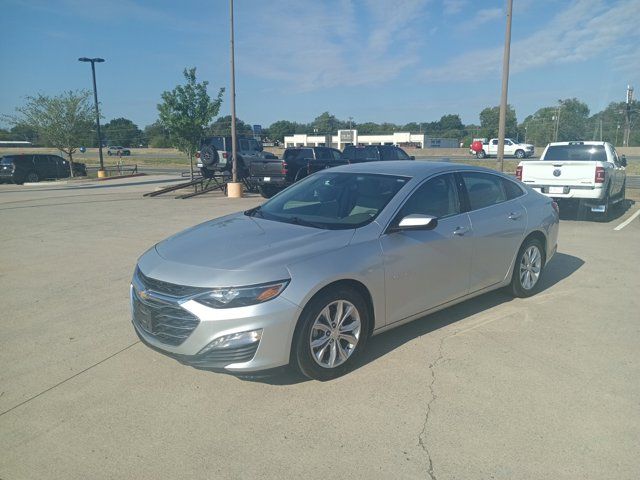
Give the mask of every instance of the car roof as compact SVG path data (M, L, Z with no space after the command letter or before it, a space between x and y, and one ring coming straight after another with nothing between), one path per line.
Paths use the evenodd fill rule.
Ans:
M552 142L547 146L557 146L578 145L582 144L587 145L593 145L600 146L604 145L609 142L599 141L583 141L575 140L577 141L556 142Z
M426 177L438 173L457 171L473 171L490 173L505 176L499 172L484 167L445 162L420 161L406 160L398 161L383 161L365 162L333 167L331 171L355 173L365 173L419 177Z

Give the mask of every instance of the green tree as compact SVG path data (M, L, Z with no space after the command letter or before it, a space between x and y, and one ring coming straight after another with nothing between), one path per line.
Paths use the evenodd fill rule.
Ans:
M626 110L627 106L626 102L612 102L603 110L592 116L589 120L587 128L587 137L591 131L593 140L600 140L600 128L602 125L602 140L607 141L617 146L622 146L624 132L626 125ZM630 106L630 114L631 132L629 146L636 146L640 145L640 127L640 101L634 100Z
M589 109L587 105L575 98L558 101L558 105L543 107L525 119L519 129L521 135L526 135L527 142L540 146L544 146L551 142L558 141L585 140L593 137L593 123L589 119Z
M295 134L298 127L298 124L295 122L285 120L281 120L273 123L268 127L268 138L274 141L284 142L284 136Z
M381 129L379 124L374 122L367 122L356 125L359 135L374 135L380 133Z
M324 112L314 119L312 123L309 126L311 129L316 130L318 134L336 134L339 129L348 128L348 123L338 120L336 117L328 112Z
M222 100L224 88L220 88L216 99L212 100L207 91L208 81L197 83L196 78L196 67L183 70L185 84L176 86L172 91L166 91L162 93L162 103L157 106L161 125L165 128L169 135L172 145L184 153L189 157L191 178L193 179L193 158L199 147L200 142L205 133L206 127L218 113Z
M137 125L130 120L125 118L116 118L107 123L104 127L103 140L107 140L109 144L127 147L137 147L142 142L143 132L139 129Z
M168 133L163 125L158 121L157 121L152 124L146 126L143 133L144 137L144 143L151 147L156 148L169 148L172 146L170 138Z
M220 117L212 124L208 127L207 131L209 135L220 136L231 136L231 115ZM253 133L252 127L236 117L236 132L238 136L245 135L252 135Z
M18 115L4 117L15 127L22 125L34 130L42 141L56 148L68 156L71 169L71 173L73 177L73 155L84 139L90 137L95 118L90 92L83 90L81 91L68 91L58 96L51 97L40 94L33 96L27 96L25 105L16 109Z
M480 112L480 122L484 135L490 138L494 138L498 136L499 124L499 113L500 109L499 105L494 107L487 107ZM517 119L515 110L508 104L506 113L505 132L505 137L516 137L517 133Z

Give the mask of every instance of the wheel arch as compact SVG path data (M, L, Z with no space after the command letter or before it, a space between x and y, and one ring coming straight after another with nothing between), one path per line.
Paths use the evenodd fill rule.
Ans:
M531 232L524 238L520 248L530 239L534 239L538 240L541 244L543 249L543 256L544 260L543 263L543 267L546 263L547 257L547 250L548 248L546 235L541 230L535 230Z

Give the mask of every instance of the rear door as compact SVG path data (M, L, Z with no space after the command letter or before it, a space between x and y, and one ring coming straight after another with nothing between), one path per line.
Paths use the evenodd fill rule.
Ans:
M470 293L496 284L504 280L522 241L527 222L526 211L518 199L518 193L507 192L504 184L505 180L500 176L482 172L462 172L460 174L468 203L470 221L473 234L473 249L470 279Z
M49 155L34 155L33 158L35 169L40 179L46 179L57 178L57 162Z

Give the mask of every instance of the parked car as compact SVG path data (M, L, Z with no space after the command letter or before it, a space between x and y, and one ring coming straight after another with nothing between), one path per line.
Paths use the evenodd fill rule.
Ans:
M121 146L110 146L107 151L107 155L110 156L129 156L131 155L131 151Z
M551 199L508 176L487 169L446 163L405 161L364 163L340 166L311 174L260 206L194 226L155 245L139 258L130 288L133 326L143 343L188 365L240 374L254 372L290 364L312 379L327 380L344 374L366 347L369 337L490 290L506 287L516 297L527 297L539 290L543 270L556 251L559 225L558 207Z
M0 181L18 184L22 184L26 182L37 182L41 180L66 178L70 177L70 171L69 162L60 156L45 154L19 154L17 155L6 155L0 158ZM85 163L73 162L74 176L87 176L86 167Z
M479 158L484 158L494 156L496 156L498 151L498 138L494 138L488 141L484 139L474 139L470 148L469 153ZM504 151L504 155L510 157L515 157L521 159L531 157L535 151L534 145L521 143L505 137ZM483 142L481 148L475 148L479 141Z
M197 166L205 178L209 178L216 173L230 173L232 169L232 141L231 136L213 136L205 138L201 141L200 148L196 154L197 162ZM250 137L241 137L237 139L237 163L238 175L240 179L248 178L250 174L250 168L251 162L255 159L277 159L277 156L268 152L264 152L262 144L254 138Z
M260 194L265 198L269 198L288 186L311 174L320 170L347 163L339 150L327 147L303 147L299 148L286 148L281 160L275 159L254 159L251 164L250 173L253 183L257 184Z
M518 179L538 191L553 198L557 203L577 207L579 216L585 209L607 216L615 205L620 204L625 200L626 180L626 157L619 157L614 147L607 142L585 141L576 141L572 142L556 142L548 144L539 161L520 162L516 172Z
M350 163L355 163L375 161L406 160L415 160L415 156L410 156L401 148L396 146L390 145L349 146L344 147L343 154L343 159Z

